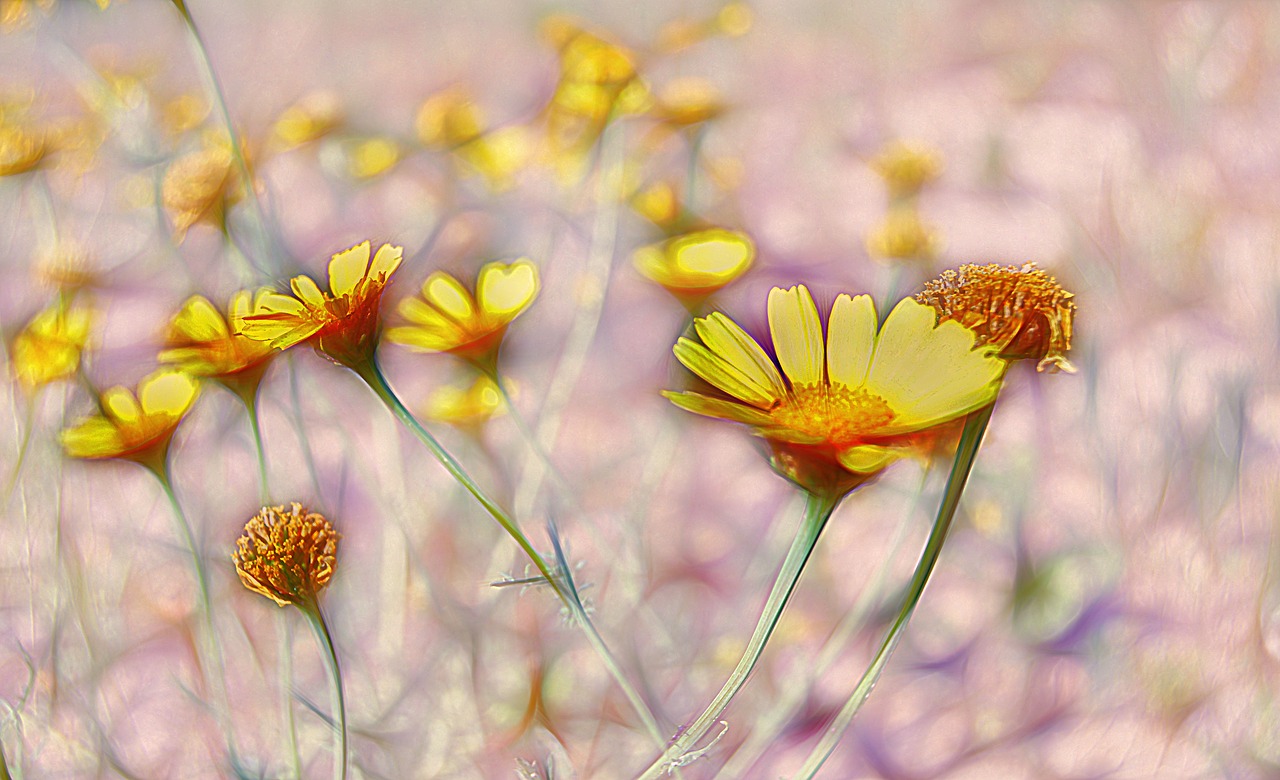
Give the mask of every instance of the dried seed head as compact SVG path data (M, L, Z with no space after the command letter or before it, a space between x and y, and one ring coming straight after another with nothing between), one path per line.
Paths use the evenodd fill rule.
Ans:
M950 320L957 321L976 332L976 346L995 346L1005 360L1033 359L1038 361L1037 370L1064 371L1071 372L1075 370L1066 357L1071 342L1073 317L1076 307L1073 294L1063 289L1054 278L1031 262L1022 266L980 265L965 264L957 270L946 270L938 278L927 283L915 300L935 308L940 323Z
M265 507L246 524L245 532L237 541L237 548L232 557L241 581L246 587L271 599L282 607L291 604L304 607L314 605L320 591L326 587L334 572L339 535L322 515L310 512L295 501L288 510L285 506Z

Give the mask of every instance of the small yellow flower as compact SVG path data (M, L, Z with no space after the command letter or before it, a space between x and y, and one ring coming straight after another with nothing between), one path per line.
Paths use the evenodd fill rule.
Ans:
M239 332L249 339L266 342L274 349L285 349L305 341L311 341L316 350L334 362L350 367L363 365L372 359L381 327L380 314L381 298L385 287L402 260L403 248L386 244L381 246L370 263L371 243L365 242L333 255L328 270L330 293L322 292L311 277L303 275L292 278L291 287L295 297L274 293L263 294L256 301L253 314L243 317Z
M419 352L448 352L480 364L495 357L508 325L532 303L540 289L537 267L525 257L510 264L495 262L487 263L479 272L474 295L453 276L444 272L433 273L423 284L420 297L402 299L398 312L412 324L388 329L387 337L392 341Z
M73 377L79 368L81 357L89 337L92 314L87 307L77 306L61 295L54 302L36 315L17 335L12 346L12 364L15 377L29 392L51 383Z
M670 54L681 51L718 35L729 37L739 37L749 32L754 20L753 13L745 3L734 2L724 5L714 17L701 19L688 17L674 20L664 25L659 31L655 45L657 51Z
M939 241L937 232L924 223L915 208L895 208L888 213L883 223L873 230L867 238L867 250L872 256L898 260L928 260L936 257Z
M51 150L44 133L36 129L9 123L0 124L0 177L21 174L36 168Z
M664 392L677 406L696 413L746 424L770 445L775 470L811 491L844 493L871 478L898 457L911 453L931 431L993 402L1004 374L1004 362L974 350L974 333L954 321L936 325L933 310L910 299L901 300L878 330L876 309L869 295L838 295L830 314L825 340L817 309L807 287L773 288L768 299L768 317L778 366L749 334L720 312L694 320L698 341L682 337L673 349L679 361L723 395L717 397L695 392Z
M249 520L232 556L239 577L245 587L270 599L282 607L292 605L314 609L320 592L329 584L335 569L339 535L322 515L309 511L295 501L291 506L263 507L257 515Z
M504 191L513 186L515 175L528 164L532 156L533 145L527 128L515 125L490 131L455 150L455 154L465 167L481 174L490 188L496 191Z
M966 264L955 270L946 270L938 278L927 283L915 299L935 309L939 322L956 321L977 333L979 346L993 346L1004 360L1032 359L1037 361L1037 371L1076 371L1065 355L1070 351L1075 305L1072 294L1063 289L1054 278L1030 262L1022 266L980 265Z
M402 152L398 144L393 139L376 137L356 140L344 144L342 148L345 155L347 175L356 180L369 180L382 175L395 166L401 159Z
M54 244L41 250L37 257L35 272L38 279L44 283L66 292L74 292L97 283L98 276L88 250L78 242L71 239L61 238Z
M315 90L308 93L287 108L276 121L272 129L272 142L275 148L285 150L296 148L327 135L342 125L345 118L340 98L335 92L328 90Z
M698 124L716 118L725 112L726 106L718 89L709 81L699 78L681 78L668 83L658 94L650 111L650 115L655 119L668 125L680 127Z
M734 231L716 228L677 236L661 243L640 248L634 255L633 262L640 273L663 287L680 300L689 303L697 303L740 277L751 265L755 256L755 245L747 235Z
M657 226L665 229L677 223L683 213L683 204L675 187L669 182L659 181L635 192L630 201L631 206L637 213Z
M215 144L185 155L174 162L166 172L162 184L162 201L172 220L176 238L180 241L192 226L200 222L207 222L221 230L225 228L226 210L242 197L242 192L231 149L224 144Z
M426 416L431 419L451 425L466 431L477 431L492 418L506 413L507 409L496 383L488 376L480 375L472 384L465 388L452 385L441 386L429 396L427 401Z
M217 381L251 401L269 361L277 352L268 344L248 338L240 334L245 319L254 309L255 295L248 291L239 291L232 296L225 316L206 298L197 294L188 299L170 324L166 339L166 348L158 355L161 362L174 364L180 369L192 375ZM255 297L260 301L271 292L264 288Z
M109 389L101 395L101 414L90 416L62 433L61 441L68 456L89 459L106 459L117 458L135 461L158 471L163 469L164 460L173 434L198 394L198 385L195 379L183 372L172 370L159 370L139 382L137 395L122 386Z
M870 160L871 167L884 181L892 199L899 199L915 195L925 184L934 179L941 173L943 165L941 154L932 147L898 140L887 145Z
M464 87L453 86L427 98L419 108L415 118L415 132L420 141L429 148L446 149L458 147L477 139L486 129L486 122L483 114Z

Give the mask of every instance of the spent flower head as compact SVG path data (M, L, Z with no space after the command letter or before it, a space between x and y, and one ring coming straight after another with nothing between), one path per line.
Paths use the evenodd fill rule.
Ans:
M126 459L145 465L158 473L162 473L172 436L198 394L198 382L185 372L166 369L151 374L139 383L137 394L124 387L114 387L101 394L100 402L101 412L84 419L62 432L61 439L64 450L71 457L90 459Z
M269 344L248 338L241 334L245 317L253 311L255 298L260 301L271 292L264 287L255 294L247 290L237 292L232 296L225 315L203 296L195 295L188 299L170 323L166 338L166 346L159 356L160 362L171 363L193 375L217 381L251 402L265 369L276 352Z
M1075 306L1073 294L1067 291L1051 276L1030 262L1021 266L981 265L966 264L955 270L946 270L937 278L928 282L914 299L933 308L940 323L958 322L976 333L978 347L993 347L1000 357L1009 361L1028 359L1037 361L1037 371L1075 371L1066 356L1070 349Z
M643 247L634 253L633 262L638 272L658 284L687 305L699 305L710 295L737 279L749 269L755 257L755 245L748 235L732 230L713 228L676 236L660 243Z
M842 494L870 479L897 458L913 453L941 427L994 401L1005 369L1004 362L974 350L974 333L954 321L936 325L932 310L908 298L898 303L880 328L871 297L839 294L830 313L825 338L816 305L804 285L786 289L774 288L768 298L768 316L777 363L737 324L720 312L694 320L698 340L681 337L673 351L682 364L713 387L717 394L666 391L664 395L687 411L744 424L770 444L774 469L811 492Z
M190 228L200 222L206 222L225 232L227 209L244 196L232 151L226 143L214 143L202 149L189 153L178 159L168 168L163 179L161 193L164 206L172 221L176 238L180 241Z
M282 607L292 605L310 609L316 606L319 593L329 584L335 569L339 535L322 515L309 511L296 501L290 506L263 507L259 513L249 520L232 556L240 581L249 589L270 599Z
M508 325L533 302L539 290L539 279L536 265L526 257L512 263L490 262L480 269L473 295L458 279L443 271L434 272L422 285L420 297L409 297L400 302L398 312L412 324L388 329L388 340L421 352L449 352L486 368L490 367L500 347Z
M15 338L12 347L12 368L16 380L29 392L51 383L73 377L79 369L81 358L89 338L93 312L86 306L80 305L60 294L52 303L34 316Z
M371 243L365 242L333 255L328 269L329 292L323 292L309 276L295 276L290 283L294 296L272 293L259 296L252 314L243 317L239 332L249 339L266 342L274 349L285 349L308 340L319 353L336 363L350 367L362 366L373 358L381 328L380 307L383 290L402 261L403 248L386 244L381 246L370 262Z

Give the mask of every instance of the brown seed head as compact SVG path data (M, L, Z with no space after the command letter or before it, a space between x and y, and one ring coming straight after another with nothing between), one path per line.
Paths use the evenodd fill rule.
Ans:
M304 607L314 605L320 591L326 587L334 572L339 535L322 515L310 512L294 501L289 509L283 506L265 507L246 524L245 532L237 541L237 548L232 557L241 581L246 587L271 599L282 607L291 604Z
M977 346L995 346L1005 360L1033 359L1038 361L1037 370L1064 371L1071 372L1075 370L1066 357L1071 342L1073 317L1076 307L1073 294L1063 289L1052 276L1028 262L1022 266L980 265L965 264L957 270L946 270L938 278L927 283L915 300L935 308L940 322L955 320L975 331Z

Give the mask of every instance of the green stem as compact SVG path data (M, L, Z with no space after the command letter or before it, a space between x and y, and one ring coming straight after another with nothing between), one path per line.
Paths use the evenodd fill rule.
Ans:
M256 399L250 394L248 397L242 397L246 410L255 446L260 488L260 501L263 506L270 506L270 498L269 479L267 469L264 444L259 420Z
M35 422L35 408L36 396L34 390L26 399L24 419L24 427L21 434L19 449L11 474L5 486L3 497L3 506L7 507L13 493L29 452L31 440Z
M621 667L596 629L577 595L567 566L559 566L560 572L555 572L510 515L485 492L433 435L424 428L389 386L376 361L371 359L362 365L352 367L396 416L428 449L445 468L485 509L516 542L531 560L543 578L570 611L587 636L588 640L636 712L646 730L658 745L663 744L664 738L653 715L643 698L622 673Z
M280 647L280 657L279 661L282 693L282 704L283 714L286 725L289 747L289 756L293 772L292 777L301 780L302 776L302 768L295 717L292 702L293 675L292 658L292 645L289 634L289 622L281 619L279 635ZM282 613L282 617L287 617L287 613Z
M994 408L994 403L973 413L966 422L935 522L900 608L873 659L837 716L827 728L795 776L796 780L809 780L819 771L870 694L900 640L921 597L942 549Z
M538 458L565 500L576 506L577 502L572 489L557 467L553 463L548 452L539 441L536 434L515 405L506 382L496 368L482 367L481 371L492 380L507 408L508 414L518 432L525 441L534 455Z
M253 214L261 254L269 264L267 270L274 269L276 258L271 248L275 238L269 229L265 213L255 187L253 179L220 82L218 78L202 36L184 0L175 0L174 5L179 11L190 34L198 63L208 91L212 97L227 131L233 158Z
M843 496L822 495L810 493L808 499L802 524L784 560L754 631L740 660L717 695L692 724L675 739L660 757L640 776L640 780L653 780L700 757L706 751L693 749L717 722L720 716L743 686L756 665L786 606L829 518Z
M330 677L331 710L335 728L334 780L345 780L347 775L348 755L348 732L344 693L340 667L329 628L318 602L299 607L311 625L319 643Z

